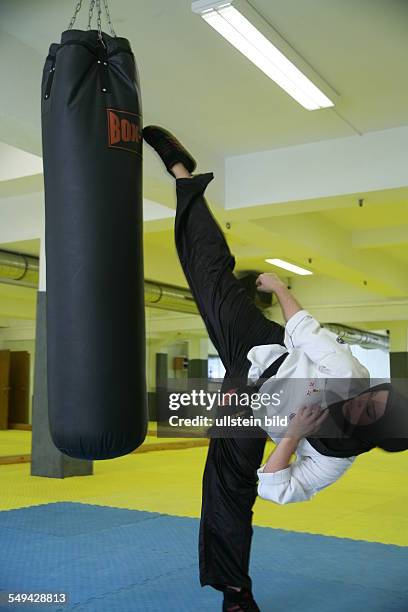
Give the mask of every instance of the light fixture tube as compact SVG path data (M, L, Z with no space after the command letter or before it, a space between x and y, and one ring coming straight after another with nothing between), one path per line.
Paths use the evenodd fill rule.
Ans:
M333 102L274 45L241 13L230 3L203 0L205 1L193 2L193 10L199 13L206 22L292 97L307 110L315 110L334 106Z
M314 273L311 271L306 269L286 261L278 258L272 258L270 259L265 259L265 262L284 269L299 275L311 275Z

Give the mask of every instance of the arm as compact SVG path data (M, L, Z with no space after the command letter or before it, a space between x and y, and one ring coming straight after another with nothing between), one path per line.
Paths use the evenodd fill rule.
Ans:
M264 468L262 473L274 473L287 468L289 465L292 454L294 453L301 439L317 431L328 415L328 410L322 410L319 406L314 406L302 407L292 419L286 432L285 438L281 439L276 448L270 455Z
M270 456L266 464L258 470L259 483L258 488L258 495L267 500L280 504L295 502L306 501L315 495L317 491L327 486L338 479L351 463L349 460L327 458L320 455L317 461L309 456L298 457L293 464L289 465L291 455L297 447L300 440L317 429L328 414L327 410L321 411L316 405L315 407L303 407L291 421L286 433L287 437L282 439L275 450Z
M340 341L333 332L321 326L319 322L306 311L302 310L295 314L287 323L285 329L285 345L290 348L300 349L318 366L318 370L325 376L339 379L346 378L365 379L370 377L367 370L352 353L349 345Z
M281 505L309 500L317 493L337 481L352 465L354 458L345 459L341 458L327 457L320 455L306 455L297 458L295 462L285 469L272 473L264 472L262 466L258 471L258 495L264 499Z
M274 473L287 468L289 466L291 457L294 453L299 443L299 440L294 438L282 438L279 442L275 449L270 455L263 469L263 473Z
M366 379L370 377L366 368L352 355L349 345L338 342L335 334L327 329L321 327L318 321L311 316L308 312L304 310L276 274L265 273L258 276L256 283L258 290L266 292L274 292L280 304L286 322L285 335L285 344L287 348L301 349L319 367L319 371L326 376L338 378L345 378Z
M264 273L259 275L256 281L257 289L264 292L274 292L279 302L286 323L291 317L302 309L300 305L283 282L279 278L276 274L270 273Z

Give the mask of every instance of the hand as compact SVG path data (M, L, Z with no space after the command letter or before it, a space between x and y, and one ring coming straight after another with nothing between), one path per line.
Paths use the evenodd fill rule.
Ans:
M292 419L285 434L285 437L294 438L299 440L317 431L323 422L327 417L329 412L328 409L323 409L317 404L314 405L302 407Z
M285 287L285 283L283 283L279 277L274 273L261 273L256 280L256 286L259 291L270 293L274 292L280 288Z

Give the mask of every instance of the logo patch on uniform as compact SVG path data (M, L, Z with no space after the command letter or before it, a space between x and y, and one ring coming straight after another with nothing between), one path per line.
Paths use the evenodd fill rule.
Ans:
M140 116L134 113L107 108L108 126L108 147L115 148L126 150L141 155L141 146L142 138L140 124Z

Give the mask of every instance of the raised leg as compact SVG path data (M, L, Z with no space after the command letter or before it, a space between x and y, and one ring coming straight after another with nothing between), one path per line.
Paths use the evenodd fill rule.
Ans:
M249 365L246 355L252 346L271 343L283 343L284 329L279 325L266 319L249 297L233 273L235 262L220 228L209 210L203 194L213 175L209 173L177 180L177 209L175 231L176 244L181 264L209 334L226 368L226 379L246 378ZM252 532L252 509L257 493L257 482L256 471L262 460L266 436L246 438L211 438L203 479L203 491L199 546L200 572L201 584L224 590L227 585L250 590L249 562Z
M220 356L227 371L234 371L235 375L246 375L249 364L246 356L251 347L260 344L283 343L284 329L276 323L266 319L250 298L233 272L235 260L230 251L222 231L210 211L204 198L204 190L213 177L212 173L198 174L192 178L180 178L176 180L177 194L177 208L175 226L175 240L180 262L210 337Z
M168 132L154 125L144 129L144 138L159 154L167 169L177 180L177 208L175 226L175 239L180 262L210 337L227 369L226 379L247 377L249 364L247 353L254 345L283 343L284 328L266 319L254 304L233 273L235 262L220 228L209 210L204 197L205 189L213 177L212 172L191 177L196 165L195 161L185 148ZM250 590L251 584L248 572L252 527L252 507L256 497L256 471L262 459L265 440L265 432L258 432L264 437L211 439L203 483L202 515L200 529L200 582L223 590L227 585ZM245 609L258 610L255 602L248 607L250 600L249 593L243 593Z

